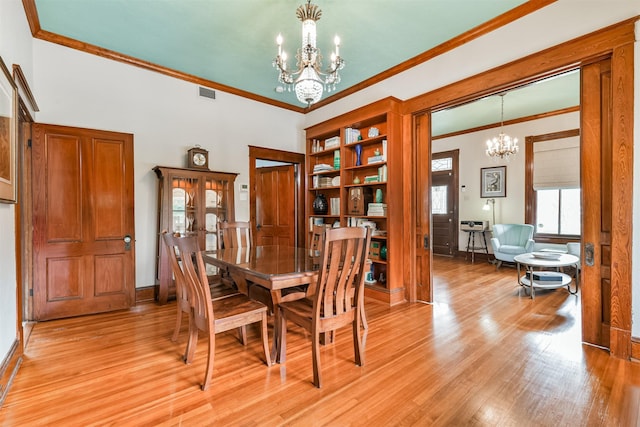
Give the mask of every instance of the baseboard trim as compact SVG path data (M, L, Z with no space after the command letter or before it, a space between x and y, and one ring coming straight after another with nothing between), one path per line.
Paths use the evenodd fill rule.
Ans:
M631 337L631 359L635 359L636 361L640 361L640 338L635 337Z
M9 391L11 385L22 363L22 354L20 341L16 339L11 347L0 368L0 408L1 408Z
M154 285L146 287L136 288L135 296L136 300L136 304L141 303L151 302L155 300L155 286Z

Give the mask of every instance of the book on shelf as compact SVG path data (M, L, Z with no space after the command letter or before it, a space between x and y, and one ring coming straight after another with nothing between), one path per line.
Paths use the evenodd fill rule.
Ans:
M364 183L380 182L379 181L379 176L377 175L374 175L370 176L365 176L364 179Z
M338 197L334 198L330 198L330 215L334 215L339 216L340 214L340 199L341 198Z
M385 161L383 155L376 155L374 156L368 157L367 162L369 164L380 163Z
M361 136L360 131L357 129L349 127L345 129L345 144L349 144L354 143L358 141L360 136Z
M382 142L382 156L384 161L387 161L387 139L383 139Z
M386 182L387 180L387 173L388 175L387 169L387 165L382 165L379 169L378 167L378 172L379 182Z

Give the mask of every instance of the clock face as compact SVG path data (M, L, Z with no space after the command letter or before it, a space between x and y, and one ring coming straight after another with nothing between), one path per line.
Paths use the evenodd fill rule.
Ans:
M193 163L198 166L204 166L206 162L206 158L204 154L200 153L197 153L193 155Z

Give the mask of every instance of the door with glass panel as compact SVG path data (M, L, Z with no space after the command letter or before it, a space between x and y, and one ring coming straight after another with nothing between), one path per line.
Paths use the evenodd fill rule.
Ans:
M432 248L433 254L451 256L455 255L458 249L458 214L457 185L458 175L457 171L459 150L433 153L431 167L432 181L431 192L432 236Z

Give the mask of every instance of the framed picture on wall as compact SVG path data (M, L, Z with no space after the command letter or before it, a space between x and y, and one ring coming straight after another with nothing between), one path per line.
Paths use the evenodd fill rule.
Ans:
M481 168L481 198L487 198L506 197L506 166L498 166L500 167Z
M1 57L0 58L0 167L0 202L9 203L15 203L17 191L16 179L17 127L17 88L9 71Z

